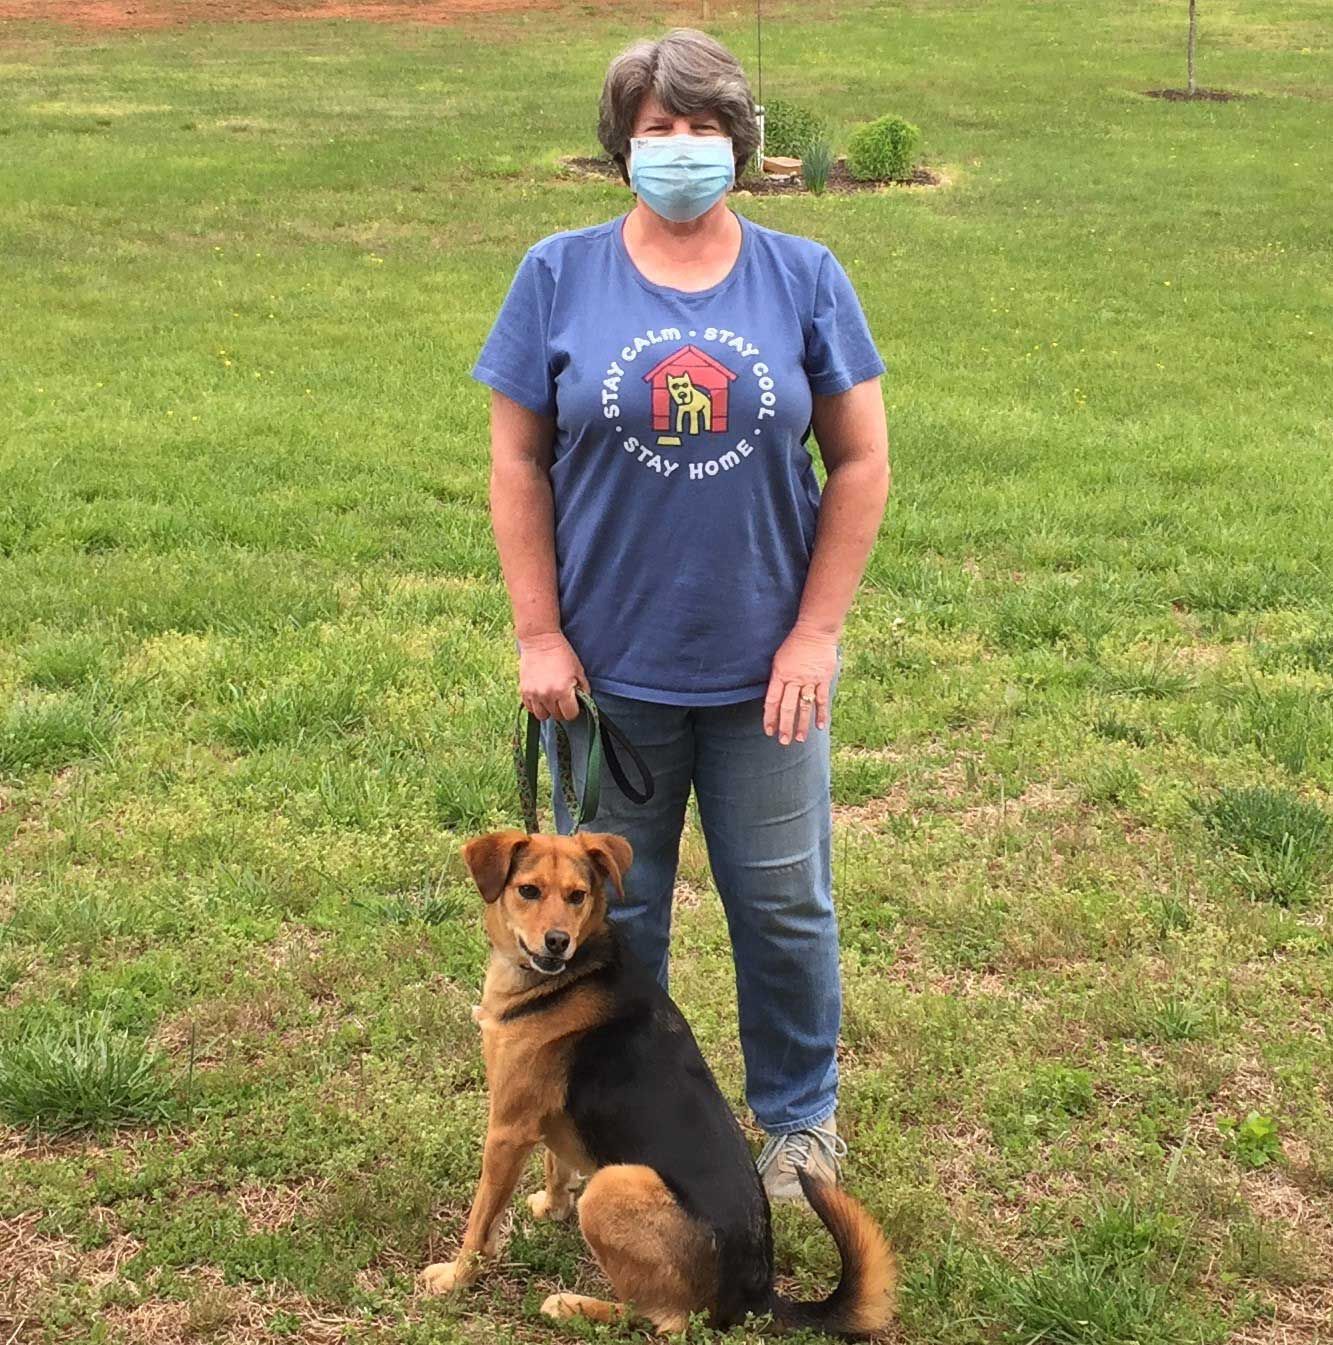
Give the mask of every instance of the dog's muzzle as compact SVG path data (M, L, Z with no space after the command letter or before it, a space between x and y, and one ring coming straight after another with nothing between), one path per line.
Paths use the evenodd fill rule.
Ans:
M551 976L557 975L565 970L569 954L562 956L556 956L536 953L531 950L521 936L516 933L515 937L521 950L528 960L530 966L542 975Z

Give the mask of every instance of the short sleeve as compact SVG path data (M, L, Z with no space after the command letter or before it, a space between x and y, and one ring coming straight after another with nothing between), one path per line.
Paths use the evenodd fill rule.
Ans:
M471 371L472 377L539 414L554 415L556 410L555 387L547 342L554 284L549 268L530 249L520 264L487 339Z
M818 271L812 316L806 339L805 368L812 392L821 395L837 394L885 372L885 365L876 348L858 298L845 271L831 252L825 251Z

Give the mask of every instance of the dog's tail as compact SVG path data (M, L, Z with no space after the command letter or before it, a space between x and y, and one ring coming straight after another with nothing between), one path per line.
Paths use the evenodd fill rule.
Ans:
M808 1201L833 1238L841 1258L841 1275L838 1285L826 1299L818 1302L796 1302L775 1292L770 1310L775 1324L781 1330L811 1329L852 1339L874 1335L886 1328L896 1313L897 1261L884 1235L865 1208L835 1185L818 1182L798 1169L800 1183Z

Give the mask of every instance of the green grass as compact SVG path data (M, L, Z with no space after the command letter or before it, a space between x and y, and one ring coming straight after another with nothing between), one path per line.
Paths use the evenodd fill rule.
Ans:
M1333 872L1333 818L1322 808L1285 792L1262 788L1224 790L1202 810L1204 822L1228 854L1239 886L1251 896L1287 904L1300 904L1316 898Z
M515 673L508 612L486 516L486 397L465 375L525 246L624 209L623 188L561 176L557 157L593 151L595 94L608 57L632 36L703 12L690 3L671 14L586 5L438 27L338 22L234 25L96 34L8 22L0 33L0 305L0 1191L0 1246L24 1248L22 1330L42 1341L237 1334L411 1344L572 1338L537 1317L545 1292L602 1287L574 1231L517 1222L507 1264L458 1306L415 1297L413 1268L454 1249L477 1172L486 1105L471 1008L486 951L458 840L516 817L508 751ZM737 197L743 213L830 244L850 271L887 360L896 493L848 629L835 718L836 875L844 952L843 1126L850 1183L891 1230L904 1261L903 1340L916 1343L1296 1340L1332 1292L1327 1222L1302 1217L1333 1190L1333 1054L1318 1025L1333 1009L1327 818L1333 814L1333 556L1328 517L1327 288L1333 57L1319 0L1222 0L1202 8L1199 81L1249 95L1231 104L1145 100L1140 91L1184 82L1179 5L850 0L836 6L766 6L765 93L817 111L841 152L853 127L889 109L923 128L920 156L948 185L850 197ZM697 828L684 844L673 985L729 1098L743 1105L729 947ZM777 1222L782 1273L813 1294L834 1271L828 1239L789 1210ZM707 26L753 63L753 16L710 5Z
M157 1060L140 1041L113 1030L106 1016L97 1016L85 1022L41 1024L0 1045L0 1116L13 1123L54 1131L160 1120L167 1112L167 1090Z
M13 697L0 724L0 774L15 775L35 769L65 766L105 751L110 729L109 717L95 696L71 696L63 694L29 693Z

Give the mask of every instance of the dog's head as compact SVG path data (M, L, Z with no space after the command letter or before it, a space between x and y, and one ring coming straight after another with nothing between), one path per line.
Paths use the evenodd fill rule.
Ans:
M486 929L494 950L519 965L550 977L562 973L579 948L605 927L608 885L623 898L623 878L632 861L632 848L622 837L604 833L580 833L574 836L532 835L519 831L503 831L480 836L464 845L462 853L486 905Z
M690 376L687 372L677 375L668 374L666 378L669 394L676 403L682 405L689 402L695 390Z

